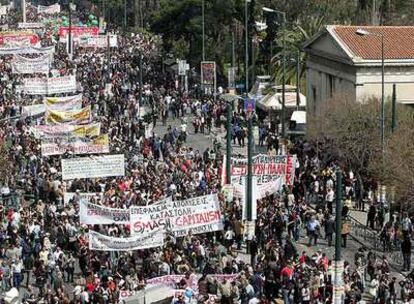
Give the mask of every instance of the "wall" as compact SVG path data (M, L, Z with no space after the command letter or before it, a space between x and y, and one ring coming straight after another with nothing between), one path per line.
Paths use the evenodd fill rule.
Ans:
M336 96L341 95L348 95L355 96L356 92L355 84L356 80L354 67L328 59L310 55L307 62L306 78L307 84L307 111L311 113L317 111L325 103Z
M385 86L384 88L386 100L392 97L392 87L395 82L397 89L397 101L401 100L406 102L409 101L414 102L414 67L412 66L395 67L385 66ZM356 95L358 100L364 99L372 97L381 98L382 90L382 71L380 66L376 67L363 67L358 69L357 74L357 90Z

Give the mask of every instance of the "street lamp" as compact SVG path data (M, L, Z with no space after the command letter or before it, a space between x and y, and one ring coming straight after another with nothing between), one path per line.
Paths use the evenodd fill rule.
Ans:
M285 135L285 81L286 67L285 63L285 59L286 53L285 55L286 47L285 31L286 21L286 13L282 11L277 10L266 7L262 7L263 12L278 14L278 15L282 15L282 29L283 33L282 40L283 38L282 44L283 42L282 51L282 113L281 117L282 129L282 136L284 139Z
M382 166L384 170L384 163L385 141L385 84L384 77L385 73L384 54L384 34L374 33L370 32L360 28L355 31L355 33L360 36L373 36L377 37L381 39L381 67L382 71L381 88L381 117L380 121L381 123L380 127L381 133L381 141L382 161ZM380 202L381 214L384 215L384 203L381 195L380 197Z
M385 73L384 56L384 36L381 34L374 33L367 31L363 29L357 29L355 33L360 36L372 36L379 37L381 40L381 57L382 75L381 86L382 84L381 91L382 89L381 96L381 145L382 153L384 156L385 142L385 86L384 77Z
M205 61L205 0L202 0L202 61Z

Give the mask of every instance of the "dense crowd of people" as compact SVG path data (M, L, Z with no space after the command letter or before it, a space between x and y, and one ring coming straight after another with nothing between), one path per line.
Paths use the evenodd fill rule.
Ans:
M335 230L334 203L335 171L342 170L344 177L344 188L347 198L342 215L345 219L352 204L360 194L352 173L333 161L325 164L311 144L300 140L288 146L288 152L298 156L294 185L285 185L282 191L269 194L259 200L254 235L248 237L240 199L228 200L221 192L222 151L214 147L202 151L187 144L187 137L210 132L225 125L227 103L223 100L189 94L177 86L173 73L161 71L157 37L139 34L119 37L119 47L103 51L75 47L73 57L68 56L64 46L57 46L52 67L58 75L75 75L80 84L79 92L83 94L83 106L91 105L95 122L101 122L102 133L109 134L111 152L124 153L127 160L125 177L61 180L61 158L73 157L70 151L60 156L42 157L39 140L30 131L30 127L44 122L42 117L21 116L23 106L36 104L42 99L17 91L23 77L11 73L8 55L1 58L0 109L1 124L0 133L2 165L0 247L0 268L1 290L4 294L14 287L20 292L20 298L29 303L118 303L123 293L143 290L153 278L172 275L181 275L173 288L182 291L175 293L171 303L273 303L280 298L285 303L331 303L333 290L333 260L324 252L311 248L321 241L332 247ZM176 237L170 234L162 248L123 252L93 251L89 249L87 234L92 229L108 236L123 237L130 235L129 225L81 225L79 219L80 192L97 193L90 202L113 208L150 205L168 197L178 200L214 193L219 193L224 227L222 231ZM364 293L370 295L374 303L394 303L397 298L406 303L414 298L414 272L410 272L412 223L405 213L401 221L397 220L381 225L385 241L401 247L404 254L404 267L409 273L403 281L396 282L386 258L365 248L359 250L354 260L344 262L344 303L362 303ZM269 155L275 155L282 150L275 126L263 124L259 126L259 146L266 145ZM241 106L234 108L231 133L233 141L241 146L246 144L245 116ZM48 28L39 33L43 46L51 45L56 39ZM379 217L374 199L369 198L369 216ZM168 128L164 135L153 131L158 119ZM346 219L341 232L345 248L349 228ZM140 60L143 60L144 80L140 89ZM68 202L63 201L65 192L77 192ZM300 243L307 243L311 251L298 250ZM1 22L13 26L12 14ZM147 115L142 115L143 109L150 109ZM36 14L32 14L32 21L38 21ZM173 119L181 123L168 125ZM244 248L251 259L245 259Z

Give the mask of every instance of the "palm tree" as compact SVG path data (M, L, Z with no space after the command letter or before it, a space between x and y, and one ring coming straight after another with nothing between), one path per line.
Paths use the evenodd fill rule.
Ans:
M276 38L275 43L277 46L277 51L272 60L273 75L277 83L280 83L283 75L282 65L283 55L283 41L285 41L285 78L287 83L294 83L296 76L296 63L298 51L301 50L303 44L320 31L321 31L324 26L324 16L313 16L302 22L296 22L292 27L279 31ZM306 56L305 52L301 52L299 57L300 61L300 78L301 80L305 71Z

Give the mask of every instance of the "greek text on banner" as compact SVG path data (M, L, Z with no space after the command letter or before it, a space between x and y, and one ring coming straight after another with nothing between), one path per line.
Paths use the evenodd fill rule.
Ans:
M111 237L89 230L89 250L108 251L123 251L138 250L156 247L163 246L163 234L158 231L156 231L149 235L144 236L140 235L135 235L130 237L124 238Z
M62 159L62 179L67 180L81 178L93 178L104 177L125 176L125 160L123 154L116 154L114 155L97 156L76 158Z
M114 208L110 208L90 203L87 200L83 199L80 202L80 223L89 225L102 224L130 224L130 211L127 209Z

